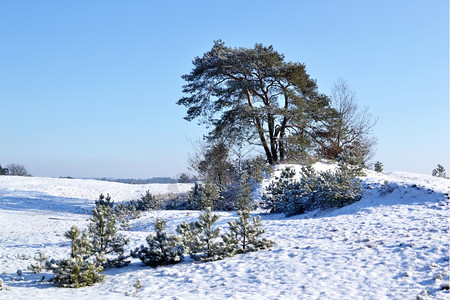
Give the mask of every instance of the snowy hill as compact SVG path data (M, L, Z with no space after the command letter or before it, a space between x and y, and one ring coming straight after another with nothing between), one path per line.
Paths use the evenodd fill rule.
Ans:
M11 290L0 290L0 299L63 299L70 297L77 299L133 299L134 285L139 278L144 286L134 296L146 299L397 299L449 299L449 180L423 175L399 172L384 174L367 171L367 177L362 178L365 188L364 197L358 202L340 209L312 212L308 214L287 218L282 215L261 214L267 238L275 240L273 249L239 255L219 261L204 263L185 262L169 267L150 268L135 260L127 267L107 270L105 282L90 287L75 289L58 288L47 282L40 282L42 275L49 279L52 273L34 274L26 270L39 249L52 258L58 259L69 256L69 245L63 235L73 224L82 227L87 225L89 213L100 193L109 193L116 202L136 199L148 190L155 194L188 191L192 185L166 185L162 184L134 185L87 180L0 176L0 277ZM195 220L199 213L195 211L159 211L144 213L142 217L131 221L132 229L123 233L131 239L129 250L144 243L155 217L167 218L168 230L173 231L179 222ZM237 217L234 213L222 212L218 224L224 227L229 220ZM386 181L392 189L381 196L379 189ZM17 269L23 270L22 276L17 275Z

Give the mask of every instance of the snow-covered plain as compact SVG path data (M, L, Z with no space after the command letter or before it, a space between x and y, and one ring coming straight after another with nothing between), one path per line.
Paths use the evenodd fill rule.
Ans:
M275 242L273 249L239 255L216 262L199 263L188 260L177 265L151 268L134 259L128 267L105 270L106 280L91 287L75 289L58 288L46 281L40 282L43 274L47 280L52 277L51 273L34 274L26 270L33 261L32 257L41 249L49 257L57 259L69 257L69 244L63 235L73 224L83 228L87 225L90 211L100 193L109 193L116 202L137 199L148 190L153 193L186 192L191 185L135 185L87 180L0 176L0 277L10 289L0 291L0 299L117 299L138 297L148 299L406 299L449 299L449 180L423 175L400 172L384 174L367 171L367 177L362 178L365 188L362 200L344 208L325 211L317 211L289 218L257 212L262 218L267 237ZM173 232L179 223L196 219L200 211L158 211L144 213L142 217L131 221L131 230L122 232L130 238L129 250L145 243L145 238L152 229L152 222L158 217L166 218L169 231ZM221 212L218 225L226 229L228 221L236 217L235 213ZM386 181L394 188L390 194L380 195L379 188ZM144 287L136 291L133 286L139 278ZM16 275L19 269L24 271L21 276Z

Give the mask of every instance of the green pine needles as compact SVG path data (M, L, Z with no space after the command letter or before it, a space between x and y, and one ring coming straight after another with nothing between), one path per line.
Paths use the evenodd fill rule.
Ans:
M184 247L181 240L178 236L167 233L165 229L166 227L166 220L162 219L157 219L154 224L155 232L149 235L146 239L148 247L141 246L130 253L132 256L140 259L143 263L152 267L156 267L160 265L167 265L179 263L183 260Z
M261 217L253 218L253 222L250 221L250 213L247 211L238 211L238 220L229 222L229 231L221 235L220 228L215 225L220 216L212 213L209 207L203 214L199 216L199 220L191 223L184 222L177 227L177 231L181 236L186 250L194 260L200 260L204 261L219 260L236 254L268 248L273 246L273 242L269 240L259 238L265 232L261 227Z
M190 256L195 260L202 260L206 261L223 259L226 255L223 251L222 243L220 239L220 228L214 225L219 218L219 215L213 214L211 208L206 208L205 212L199 216L199 220L192 223L187 226L185 225L188 230L187 235L182 239L188 241L187 246L189 249ZM179 233L183 232L180 227Z
M294 170L287 168L283 170L280 176L267 187L263 199L271 213L283 213L287 216L298 215L316 209L326 209L345 206L360 200L362 196L362 188L360 179L357 177L362 175L362 165L357 161L351 160L351 164L348 159L343 159L338 162L338 168L334 171L317 172L310 166L305 166L301 169L300 178L296 179Z
M129 253L132 257L140 259L143 264L153 267L176 264L184 261L186 255L197 261L211 261L223 259L239 253L244 253L268 248L273 246L274 242L260 237L265 232L261 227L261 217L251 218L249 211L237 211L238 219L228 222L229 229L223 233L221 228L216 224L220 217L208 206L196 221L180 223L176 229L177 234L171 234L166 229L167 220L157 218L154 223L154 231L146 237L147 246L142 245ZM123 235L118 233L115 211L109 196L107 198L101 197L93 210L88 228L82 231L74 225L64 234L70 241L70 257L66 259L48 261L46 256L41 252L35 257L37 264L30 266L31 271L38 273L45 269L54 271L55 275L50 281L59 287L76 288L93 285L104 280L105 275L101 274L106 267L118 267L128 265L130 261L125 261L124 248L128 241Z
M100 195L99 200L95 202L96 206L92 211L92 216L87 230L82 231L75 226L65 233L65 237L71 241L71 247L70 258L57 261L53 260L45 262L46 268L51 270L56 274L51 281L57 286L75 288L92 285L103 280L104 275L98 274L108 267L120 267L128 265L131 262L124 259L128 258L124 255L124 246L129 242L123 235L118 233L116 216L110 196L105 197ZM39 271L43 268L41 263L40 265L32 266L34 271Z
M444 178L446 178L446 175L444 167L442 165L438 164L436 170L435 168L432 172L432 176Z
M238 219L228 222L230 231L222 236L222 238L227 249L226 253L244 253L272 247L274 243L270 240L260 238L260 236L266 232L261 227L261 216L252 218L250 222L250 213L247 211L237 211Z
M99 258L101 260L104 267L120 267L129 264L129 261L125 261L126 257L123 256L124 250L124 246L129 242L123 235L118 233L116 217L113 208L108 205L99 204L93 209L88 231L92 241L93 251ZM117 257L113 258L107 258L104 256L110 254L117 254Z
M75 288L93 285L94 283L103 281L104 275L98 274L103 271L103 268L97 260L89 261L88 259L93 248L92 244L89 240L86 232L81 232L77 227L72 226L70 230L65 233L65 235L71 242L71 254L69 259L64 259L57 262L53 268L53 272L56 274L52 280L56 286L63 287Z
M234 255L238 253L243 253L272 247L274 242L260 237L265 232L261 227L261 217L250 219L250 213L247 211L239 211L237 220L229 222L229 231L222 234L221 229L216 224L219 218L219 214L213 214L211 208L207 208L204 213L199 216L198 220L189 223L185 222L178 225L176 230L179 235L173 235L166 232L166 220L161 219L157 219L154 224L155 232L150 234L146 239L148 246L142 245L131 252L132 257L139 258L144 264L154 267L165 265L175 264L183 261L185 254L189 255L193 260L200 261L209 261L220 260Z

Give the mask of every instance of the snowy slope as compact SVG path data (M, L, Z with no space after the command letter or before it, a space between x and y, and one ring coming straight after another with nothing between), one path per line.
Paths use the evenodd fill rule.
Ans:
M384 174L369 171L363 180L366 190L361 201L340 209L314 212L304 215L287 218L282 215L261 214L267 237L277 242L273 249L235 256L221 261L202 263L187 261L174 266L153 268L144 266L136 259L126 268L107 270L105 282L90 287L75 289L56 288L51 283L39 282L42 276L51 277L51 273L33 274L25 270L33 261L27 258L42 249L48 256L56 259L68 256L69 246L62 234L74 224L81 227L86 226L90 209L100 193L109 193L116 202L139 198L147 189L154 194L189 190L189 185L133 185L87 180L15 177L0 176L0 276L11 289L0 291L0 299L63 299L69 297L77 299L117 299L137 297L147 299L400 299L415 299L418 295L426 299L449 299L449 291L444 289L449 280L449 180L429 176L399 172ZM200 212L188 211L146 212L142 217L131 222L131 230L123 233L131 238L130 249L143 243L156 217L168 218L168 229L173 231L178 223L195 219ZM226 229L226 223L237 215L223 212L218 224ZM393 188L392 192L381 197L378 188L386 181ZM134 294L133 285L139 278L145 287ZM15 272L19 269L24 270L20 279Z

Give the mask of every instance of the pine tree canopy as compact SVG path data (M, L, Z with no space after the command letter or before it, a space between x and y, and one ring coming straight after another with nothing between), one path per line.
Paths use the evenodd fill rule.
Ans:
M230 142L245 141L263 146L268 162L272 164L285 160L289 153L290 143L300 144L303 150L313 146L318 140L326 136L326 122L335 116L335 111L331 107L327 96L319 93L316 83L306 72L304 64L298 63L286 62L283 55L275 51L272 46L266 47L259 43L252 48L229 48L220 40L215 42L214 46L201 57L196 57L193 62L194 67L190 74L181 77L187 82L182 91L187 95L179 100L177 104L186 106L188 110L185 119L189 121L196 119L211 126L212 130L208 137L212 140L226 140Z

